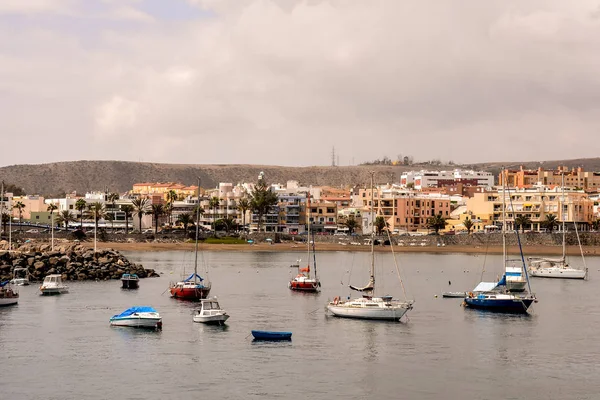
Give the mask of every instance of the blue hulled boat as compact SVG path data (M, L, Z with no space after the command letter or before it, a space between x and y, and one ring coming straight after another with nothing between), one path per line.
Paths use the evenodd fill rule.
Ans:
M252 330L251 332L255 340L277 341L291 340L292 332L265 331L256 330Z
M505 219L506 203L507 196L511 204L511 209L514 210L512 206L512 200L510 196L510 191L507 192L503 185L502 196L502 229L503 251L503 277L497 282L480 282L472 291L467 293L464 299L463 306L497 312L520 313L526 313L531 305L537 301L535 294L531 293L529 278L523 255L518 229L515 230L520 252L520 258L513 260L507 259L506 240L506 223ZM505 182L506 178L501 181Z

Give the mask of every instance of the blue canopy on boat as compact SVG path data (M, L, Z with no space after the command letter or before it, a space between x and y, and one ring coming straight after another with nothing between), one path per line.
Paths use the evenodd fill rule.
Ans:
M506 274L504 274L499 282L498 282L497 286L506 286Z
M200 276L196 274L192 273L188 278L183 281L186 282L191 281L194 277L194 275L201 281L205 280Z
M127 317L135 313L146 312L157 312L155 309L149 306L135 306L137 307L132 307L124 311L120 314L113 316L113 318Z
M4 281L6 282L1 282L0 285L0 287L3 287L10 283L10 281Z

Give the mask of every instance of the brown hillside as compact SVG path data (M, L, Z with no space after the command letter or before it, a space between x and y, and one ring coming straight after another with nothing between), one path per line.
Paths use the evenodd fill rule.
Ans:
M305 185L329 185L338 186L343 185L366 184L369 180L369 171L376 171L375 182L384 183L399 180L399 173L408 167L378 166L310 167L290 167L247 165L200 165L168 164L110 161L77 161L32 165L14 165L0 168L0 179L23 188L29 194L55 195L75 191L79 193L107 188L109 191L124 192L131 189L134 183L147 181L156 182L164 182L173 181L191 185L197 183L197 177L201 177L201 187L214 187L220 182L255 182L260 172L264 170L268 182L285 184L286 180L296 180Z

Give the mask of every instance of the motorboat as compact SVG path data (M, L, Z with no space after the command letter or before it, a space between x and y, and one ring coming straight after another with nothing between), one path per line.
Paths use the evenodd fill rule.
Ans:
M19 293L12 288L10 281L6 281L1 283L0 284L0 306L8 306L17 304L19 297Z
M252 329L251 333L255 340L270 341L287 341L291 340L292 332L271 331L253 330Z
M121 276L122 287L124 289L135 289L139 288L139 277L136 275L138 274L133 274L126 273Z
M210 299L205 299L201 300L201 307L195 311L193 317L193 321L199 323L212 324L223 325L227 320L230 316L226 312L225 310L221 309L219 303L215 297Z
M40 291L42 295L56 295L68 293L68 287L62 281L62 275L58 274L53 274L45 277L44 281L40 287Z
M16 286L26 286L30 284L29 277L29 272L27 268L17 267L13 269L13 278L10 283Z
M135 327L138 328L147 328L162 329L162 319L159 314L154 308L147 306L135 306L127 309L121 313L113 316L109 321L111 326Z
M442 295L443 298L463 298L465 297L467 293L465 292L443 292Z

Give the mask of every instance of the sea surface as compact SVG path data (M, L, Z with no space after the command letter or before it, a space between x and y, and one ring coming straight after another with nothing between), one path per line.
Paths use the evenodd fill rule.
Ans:
M168 284L193 271L193 252L126 252L130 259L160 272L162 277L143 279L137 291L121 290L119 281L95 282L69 282L70 294L53 297L39 297L36 284L20 289L21 297L18 306L0 309L0 399L368 399L600 399L600 258L588 258L590 281L532 280L532 288L540 300L526 316L496 314L461 308L461 299L443 299L440 292L471 290L483 277L492 280L501 273L499 256L447 254L403 254L397 257L408 297L415 300L415 307L402 322L378 322L340 319L325 315L325 303L336 295L349 296L348 283L360 285L368 283L369 253L335 252L318 254L318 272L323 285L320 295L290 292L286 283L298 271L288 266L301 256L306 264L306 253L206 252L200 258L200 274L211 279L214 293L231 316L225 328L192 323L194 304L171 299L167 293ZM109 327L109 317L135 305L151 305L163 316L162 332ZM380 293L403 297L392 254L377 255L376 268ZM254 342L249 334L252 329L293 331L292 341L281 343Z

